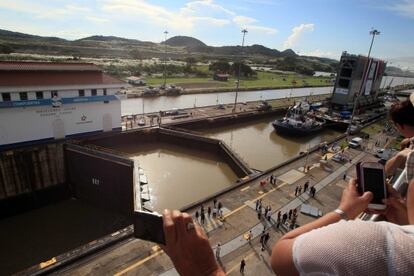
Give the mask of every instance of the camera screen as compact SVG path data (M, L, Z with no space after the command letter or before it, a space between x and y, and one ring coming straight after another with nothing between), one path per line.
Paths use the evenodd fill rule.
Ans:
M379 169L371 168L365 168L363 169L364 179L364 190L366 191L370 191L372 192L374 197L371 203L376 204L383 204L381 200L385 198L384 189L384 181L383 170Z

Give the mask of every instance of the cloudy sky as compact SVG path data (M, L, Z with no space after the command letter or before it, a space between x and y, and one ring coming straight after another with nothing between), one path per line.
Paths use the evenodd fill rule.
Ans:
M57 36L68 39L76 39L91 35L110 35L159 42L163 40L165 30L169 31L169 36L182 35L193 36L210 45L234 45L241 44L242 35L240 29L247 28L246 45L259 44L280 50L290 48L302 55L309 55L338 58L343 50L356 54L367 54L371 38L368 32L374 27L382 33L375 40L372 55L386 60L405 69L410 65L414 70L414 0L221 0L170 1L164 0L76 0L72 1L56 0L0 0L0 28L39 35Z

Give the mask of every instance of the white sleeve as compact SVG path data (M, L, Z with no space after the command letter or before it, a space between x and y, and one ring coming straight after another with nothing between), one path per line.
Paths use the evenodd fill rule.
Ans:
M313 230L296 238L293 247L293 260L296 268L301 275L373 275L377 276L389 274L388 268L386 260L388 248L386 240L386 229L379 223L360 221L342 221L328 226Z

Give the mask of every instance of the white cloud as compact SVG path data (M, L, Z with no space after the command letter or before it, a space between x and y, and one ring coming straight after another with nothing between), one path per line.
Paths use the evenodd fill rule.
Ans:
M388 10L389 9L396 12L401 15L409 17L414 19L414 1L412 0L401 0L399 1L394 1L394 3L392 5L388 6Z
M314 29L314 24L302 24L298 26L297 26L292 29L292 33L287 39L284 43L284 47L285 49L290 48L297 43L300 39L304 32L312 32Z
M99 24L105 23L109 22L109 20L104 18L93 16L86 16L85 19L94 23Z
M214 11L216 12L220 12L229 15L233 16L237 15L234 12L227 9L222 6L215 4L213 0L202 0L200 1L193 1L189 2L181 9L181 13L184 14L189 13L193 13L201 10L205 12L209 10L209 9Z
M308 56L323 57L337 59L337 60L340 58L341 54L342 53L338 53L329 51L323 51L319 49L315 49L317 50L305 51L300 51L300 55Z
M404 56L406 57L401 57L389 58L388 61L388 66L393 66L398 67L402 69L407 70L407 68L412 71L414 68L414 56Z
M248 24L253 23L258 21L254 18L249 17L245 16L236 16L233 18L233 22L237 24Z
M279 31L277 29L263 26L253 25L246 25L242 27L246 29L249 31L260 32L271 35L275 34Z

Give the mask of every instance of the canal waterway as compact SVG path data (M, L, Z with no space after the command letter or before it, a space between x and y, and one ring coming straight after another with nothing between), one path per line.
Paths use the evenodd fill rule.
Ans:
M220 104L227 104L234 103L235 97L235 92L223 92L219 93L195 94L186 94L174 97L168 97L164 96L158 97L150 97L121 100L121 107L122 115L137 114L143 113L143 107L145 113L158 112L162 110L170 110L174 108L180 109L198 107L208 106ZM332 93L332 87L317 87L313 88L304 88L286 89L270 90L248 91L238 92L238 103L263 100L278 99L290 97L297 97L311 95L327 94Z
M330 129L326 129L314 135L302 137L294 136L282 136L276 133L271 123L275 118L269 118L243 123L239 123L229 126L215 128L202 131L203 135L222 140L228 145L252 168L263 171L283 162L299 153L324 141L329 141L341 133Z
M150 189L150 194L151 202L146 203L148 207L159 212L166 208L171 209L177 209L201 199L221 190L235 183L237 177L230 167L217 156L208 152L185 148L166 143L160 143L123 144L114 146L116 149L128 154L131 159L138 160L139 164L144 170L147 177Z
M200 107L221 104L229 104L234 103L235 97L235 92L220 92L218 93L194 94L189 94L173 97L168 97L164 96L158 97L154 97L138 98L122 100L121 105L122 115L139 114L144 112L149 113L170 110L174 108L182 109L187 108ZM333 87L309 87L305 88L300 88L278 89L269 90L247 91L238 92L238 103L245 102L264 100L278 99L292 97L297 97L311 95L331 94L333 90ZM388 86L395 87L393 86L408 84L414 84L414 78L410 78L386 76L382 78L381 88Z

